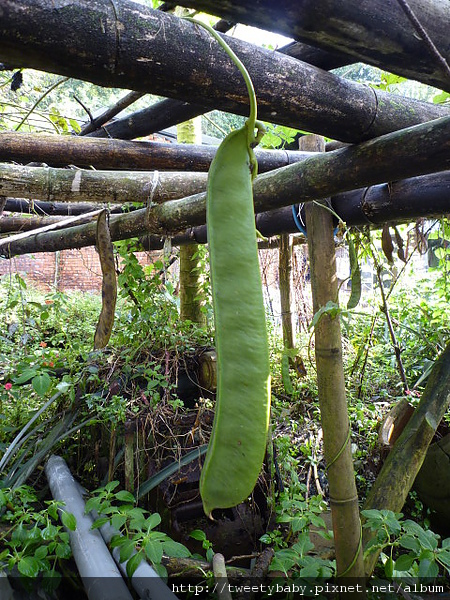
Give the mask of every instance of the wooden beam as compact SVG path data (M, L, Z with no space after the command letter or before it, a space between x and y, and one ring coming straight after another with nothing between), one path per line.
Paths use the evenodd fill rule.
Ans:
M98 171L79 169L61 169L50 167L30 167L0 163L0 196L13 196L43 200L48 202L56 199L60 202L73 202L122 203L131 202L135 203L162 202L200 192L206 189L207 173L175 172Z
M203 106L172 99L164 99L156 103L110 123L105 126L90 133L91 137L109 137L121 139L134 139L138 137L143 137L150 134L173 126L199 115L203 114L205 110ZM313 66L328 70L347 64L352 61L347 57L338 53L333 54L295 41L275 51L303 61Z
M57 4L42 0L28 0L25 13L22 0L10 0L1 3L2 14L0 24L0 60L90 81L100 85L154 93L202 105L206 109L217 109L248 115L248 98L245 84L226 54L206 31L194 24L126 0L116 3L105 0L60 0ZM357 142L450 113L449 107L439 106L392 95L343 79L290 57L225 36L229 44L248 68L256 90L260 118L349 142Z
M224 3L213 0L183 0L182 5L196 8L212 14L279 33L332 52L336 51L354 59L433 86L450 91L450 79L409 21L397 0L316 0L312 2L293 0L260 0L256 10L254 0L230 0ZM449 34L450 10L448 0L408 0L410 6L446 61L450 64L450 38Z
M135 142L112 139L93 139L89 137L79 137L42 134L1 132L0 137L0 161L12 161L21 163L42 162L54 167L73 165L80 167L93 167L97 169L132 170L166 170L207 172L218 147L212 146L139 141ZM260 173L298 162L309 156L306 152L279 150L268 150L256 149L258 168Z

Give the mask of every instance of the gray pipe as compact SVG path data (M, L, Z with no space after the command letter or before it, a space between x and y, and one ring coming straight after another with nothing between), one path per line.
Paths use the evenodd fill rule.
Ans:
M131 579L131 584L142 600L179 600L175 595L150 565L144 559L138 566ZM109 544L113 536L121 533L113 527L110 523L106 523L99 528L102 536L106 544ZM128 561L120 562L120 549L117 547L111 550L114 559L120 571L125 578L127 576L126 567ZM87 491L78 483L79 492L83 497ZM98 519L100 515L95 511L91 511L94 520Z
M64 510L73 514L77 522L76 531L68 531L73 555L88 596L89 600L132 600L132 597L99 531L91 529L93 521L92 516L84 514L85 504L74 479L64 459L57 456L51 456L46 464L45 471L53 498L65 503Z

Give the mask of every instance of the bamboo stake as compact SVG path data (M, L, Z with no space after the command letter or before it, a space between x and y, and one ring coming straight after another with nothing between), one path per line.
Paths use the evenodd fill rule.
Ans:
M328 467L328 475L338 577L364 578L364 571L361 538L361 526L349 435L350 427L347 408L342 353L340 322L337 316L333 318L326 312L315 326L315 348L319 399L324 442L324 452ZM316 313L329 302L337 302L338 289L332 215L316 202L306 206L306 219L310 260L313 309ZM323 151L324 140L315 136L309 136L301 139L301 147ZM355 597L351 594L342 594L342 597Z

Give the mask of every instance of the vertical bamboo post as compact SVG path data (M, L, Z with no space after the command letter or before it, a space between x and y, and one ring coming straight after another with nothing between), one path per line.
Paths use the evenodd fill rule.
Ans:
M279 281L280 297L283 344L285 348L292 349L295 345L294 338L291 303L291 283L292 261L292 237L288 234L283 234L280 236L279 257Z
M361 528L349 433L350 427L347 408L342 353L341 334L339 317L332 318L326 312L315 326L315 349L319 400L324 442L324 453L328 468L328 475L338 577L358 578L364 591L364 571L361 541ZM306 208L306 219L313 304L313 310L315 314L330 301L337 302L338 288L332 214L318 203L309 203ZM323 138L318 136L307 136L300 139L300 150L324 151L325 147ZM355 596L353 592L341 595L346 597Z
M202 309L202 305L201 280L202 276L198 254L198 244L194 243L180 246L180 317L183 321L188 320L198 324L203 328L206 324L206 316ZM197 117L177 125L177 139L178 143L192 144L201 144L201 117ZM176 7L175 14L180 17L186 16L189 11L181 7Z

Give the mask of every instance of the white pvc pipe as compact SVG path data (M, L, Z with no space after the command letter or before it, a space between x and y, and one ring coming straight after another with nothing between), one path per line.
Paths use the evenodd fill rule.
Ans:
M132 586L141 598L147 600L179 600L176 596L146 560L143 560L136 569L131 579ZM113 536L121 533L108 523L106 523L99 528L102 536L106 544L109 544ZM114 547L111 552L114 559L120 571L125 578L127 576L126 567L128 561L120 562L120 548ZM99 516L96 511L90 511L95 521ZM86 491L79 484L79 490L81 495L85 495Z
M45 471L50 487L54 499L65 503L63 509L75 516L77 524L76 531L68 531L73 555L89 600L132 600L132 597L99 531L91 529L93 521L92 516L84 514L85 504L77 485L64 459L57 456L51 456L46 465Z

